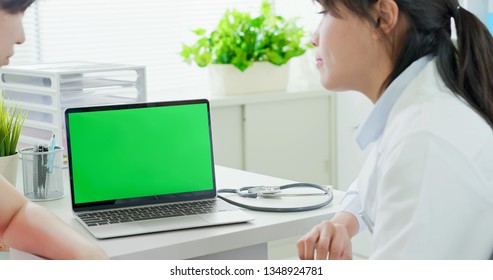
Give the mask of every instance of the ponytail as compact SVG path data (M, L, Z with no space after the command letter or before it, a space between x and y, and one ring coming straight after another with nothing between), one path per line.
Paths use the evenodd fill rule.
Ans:
M491 34L478 18L468 11L459 7L452 7L452 16L455 21L457 32L457 48L449 46L440 46L437 55L438 70L441 76L447 86L459 96L461 97L484 118L493 130L493 40Z

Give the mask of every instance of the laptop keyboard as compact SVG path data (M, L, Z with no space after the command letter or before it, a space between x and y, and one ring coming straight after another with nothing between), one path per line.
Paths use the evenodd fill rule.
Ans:
M129 222L147 220L183 216L201 214L205 214L219 212L236 210L237 208L221 200L204 200L202 201L186 202L169 204L130 208L110 210L98 211L77 214L78 217L90 227L95 226Z

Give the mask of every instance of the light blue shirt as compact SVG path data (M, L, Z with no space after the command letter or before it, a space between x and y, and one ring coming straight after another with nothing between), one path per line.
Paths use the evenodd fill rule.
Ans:
M411 82L423 69L432 58L430 55L419 59L414 62L390 84L383 94L377 101L373 110L364 122L359 128L356 133L356 140L361 149L364 150L370 144L376 141L382 134L384 130L390 113L393 107L406 88Z
M362 150L366 149L369 145L377 140L382 134L386 126L388 118L395 104L409 84L413 81L431 60L432 56L425 56L415 61L391 83L378 100L370 114L356 132L356 141ZM351 213L357 218L360 226L359 231L366 229L365 224L359 214L362 209L361 201L358 190L356 181L351 184L341 203L339 210Z

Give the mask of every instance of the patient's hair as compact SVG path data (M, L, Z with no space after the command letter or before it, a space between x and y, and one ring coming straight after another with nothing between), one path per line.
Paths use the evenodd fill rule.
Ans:
M478 18L465 9L459 6L458 0L395 0L401 14L408 22L408 28L403 37L403 41L391 47L391 56L394 60L394 68L384 85L387 85L403 72L414 61L426 55L436 56L438 70L447 87L461 97L483 117L493 129L493 39L490 32ZM326 11L337 17L342 17L339 8L344 7L353 14L367 21L378 29L378 24L369 12L377 0L317 0ZM454 20L457 31L457 44L451 40L451 19Z
M34 2L37 0L0 0L0 9L7 11L8 13L15 14L23 12Z

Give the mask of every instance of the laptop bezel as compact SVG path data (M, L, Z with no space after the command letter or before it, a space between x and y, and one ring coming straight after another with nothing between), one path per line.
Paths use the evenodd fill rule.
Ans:
M77 107L67 108L64 112L66 133L69 176L72 210L75 212L80 212L96 210L120 208L148 205L177 202L189 201L215 198L217 194L215 172L212 132L210 112L210 105L208 99L194 99L190 100L184 100L136 103L120 104L103 105L83 107ZM207 108L207 112L210 143L212 180L212 189L203 191L187 192L176 194L169 194L140 197L125 199L109 200L87 203L75 203L74 187L72 164L72 150L70 138L70 124L69 115L73 114L89 112L106 111L129 109L147 108L169 106L192 105L194 104L205 104Z

